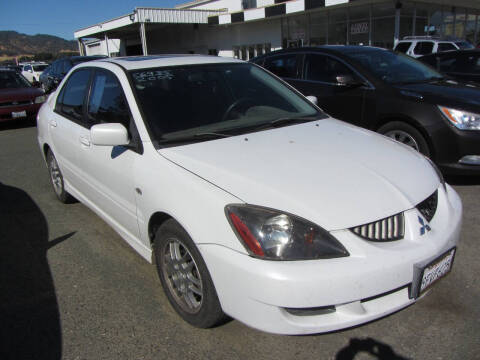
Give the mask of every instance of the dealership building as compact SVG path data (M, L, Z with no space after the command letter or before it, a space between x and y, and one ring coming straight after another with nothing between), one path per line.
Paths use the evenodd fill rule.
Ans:
M465 39L476 45L480 42L480 1L474 0L294 0L196 0L177 6L173 9L137 7L132 13L78 30L73 34L78 41L80 53L85 55L102 54L110 56L140 55L174 53L192 53L216 55L240 58L245 60L273 50L289 47L335 44L366 45L392 48L396 42L406 36L435 36Z

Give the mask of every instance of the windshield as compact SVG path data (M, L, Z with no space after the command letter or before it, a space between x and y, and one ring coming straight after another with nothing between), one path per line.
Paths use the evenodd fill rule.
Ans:
M21 75L13 71L1 71L0 74L0 88L24 88L31 87L30 83Z
M139 105L152 135L158 143L167 142L190 137L198 139L207 135L221 137L254 131L272 122L287 124L284 120L317 119L323 115L305 99L299 96L281 82L257 66L250 64L206 64L189 66L156 68L131 71L133 82Z
M347 55L359 62L372 73L379 78L389 84L412 83L418 83L441 79L442 75L433 69L409 56L399 53L378 49L370 49L366 51L349 52Z
M463 50L466 49L474 49L474 46L470 43L466 41L460 41L462 42L457 42L455 43L459 48Z
M47 64L44 64L40 65L34 65L33 67L33 71L38 72L43 72L48 66Z

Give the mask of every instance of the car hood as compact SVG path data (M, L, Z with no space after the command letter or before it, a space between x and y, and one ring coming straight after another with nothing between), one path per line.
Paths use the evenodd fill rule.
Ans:
M29 100L33 99L38 96L43 95L43 91L37 88L30 88L12 88L0 89L0 102L13 101L25 100Z
M437 105L442 105L450 107L479 112L480 106L480 88L477 84L464 82L455 80L446 80L437 82L427 83L399 85L394 86L405 95L415 97L416 94L421 95L424 101Z
M381 135L332 119L327 119L308 123L199 143L161 149L158 151L162 156L230 193L246 203L272 208L291 213L314 222L328 230L342 229L371 222L412 208L432 194L439 185L438 177L433 169L422 155Z

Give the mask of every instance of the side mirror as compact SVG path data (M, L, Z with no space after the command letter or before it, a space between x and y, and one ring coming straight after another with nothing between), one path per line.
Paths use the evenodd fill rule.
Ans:
M350 75L340 75L336 77L337 84L341 86L354 87L362 86L364 84L363 83L358 81L355 79Z
M40 88L41 87L41 83L37 81L33 81L32 84L32 86L36 88Z
M318 105L318 100L316 96L310 95L311 96L306 96L306 97L309 101L315 105Z
M94 145L103 146L112 146L129 145L129 139L127 130L122 124L118 123L107 123L105 124L98 124L91 127L90 131L90 135L91 141Z

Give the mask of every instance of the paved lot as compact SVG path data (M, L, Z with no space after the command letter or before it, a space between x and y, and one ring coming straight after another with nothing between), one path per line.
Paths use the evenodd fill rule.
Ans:
M35 127L11 128L4 126L0 128L0 359L217 359L478 359L480 355L480 290L477 278L480 273L480 186L457 179L456 188L464 202L464 229L453 272L432 290L428 296L415 305L381 320L349 330L316 336L276 336L253 330L235 320L214 329L201 330L190 327L174 313L162 291L154 268L133 251L113 230L82 204L63 205L55 200L37 145Z

